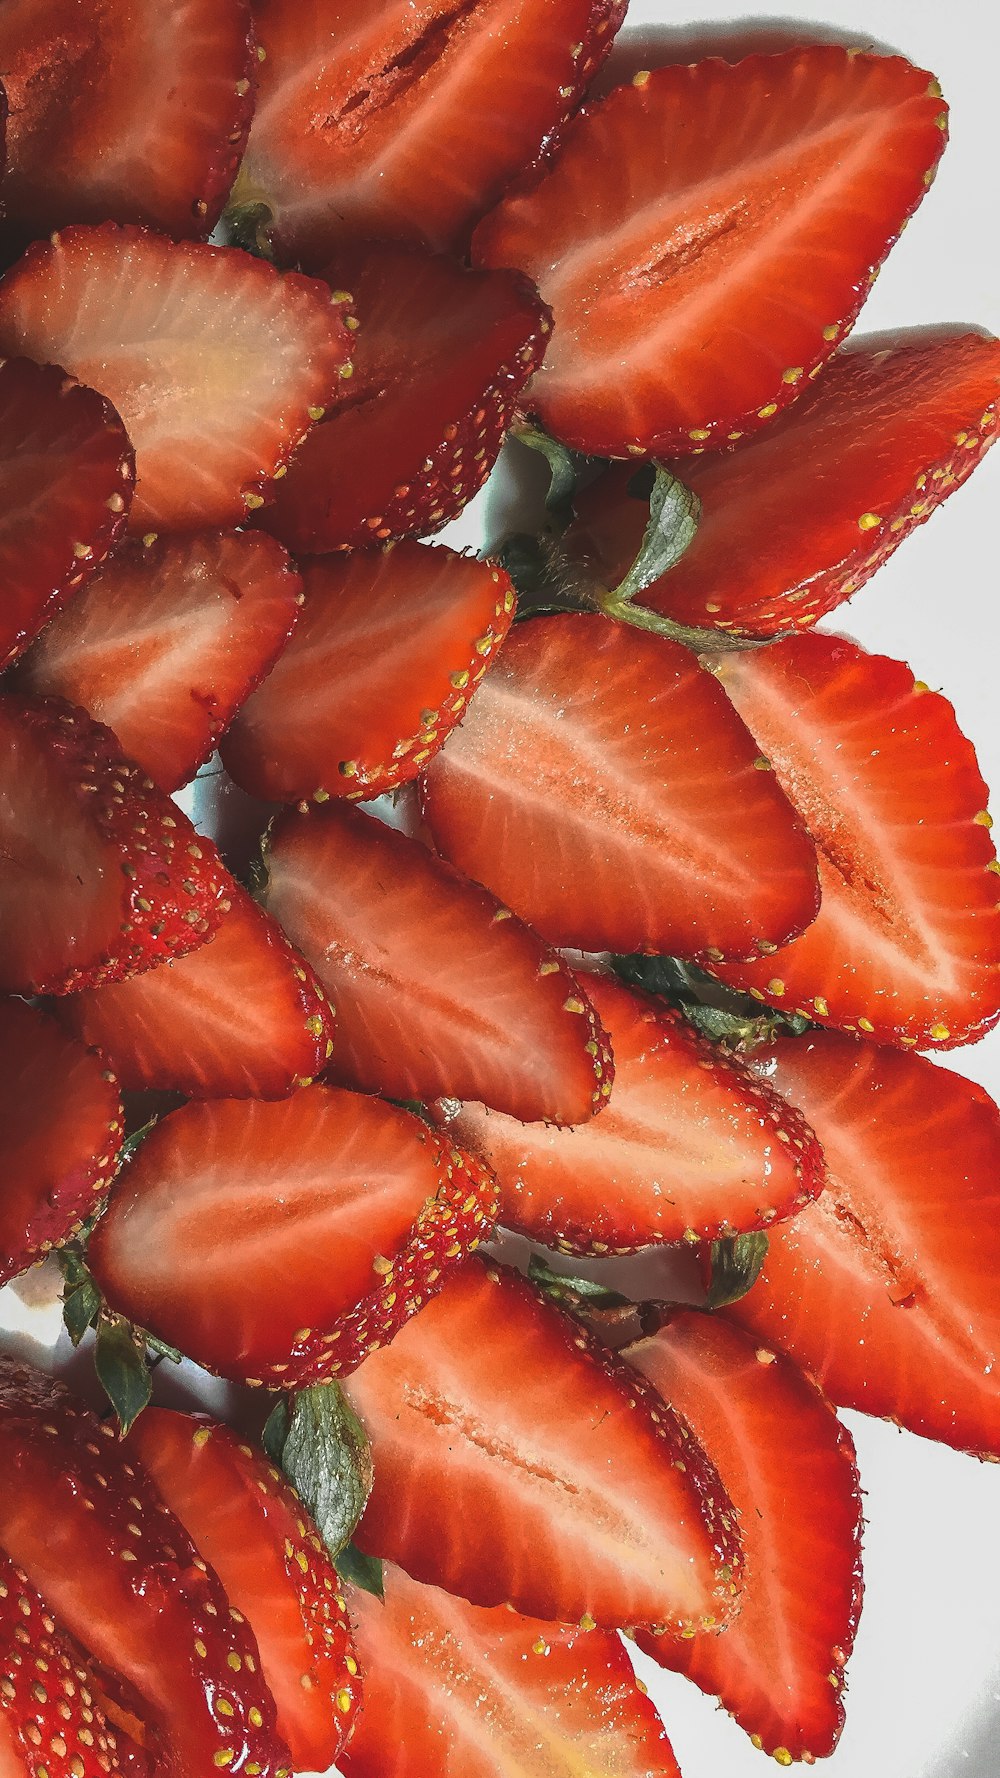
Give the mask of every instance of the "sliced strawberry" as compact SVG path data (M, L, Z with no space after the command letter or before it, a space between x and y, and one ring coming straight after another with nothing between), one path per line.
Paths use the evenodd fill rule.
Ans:
M39 366L23 358L0 362L0 668L7 667L112 550L126 524L134 486L134 454L121 421L109 402L51 365Z
M767 636L806 627L853 595L906 537L969 476L996 437L1000 341L967 332L901 333L890 347L869 339L853 342L833 358L820 380L765 432L735 453L684 458L673 468L702 504L698 531L679 563L640 595L642 604L687 626ZM597 560L612 586L622 579L638 552L648 515L646 502L629 496L634 470L613 467L581 496L568 546Z
M226 913L225 876L213 844L197 835L186 816L120 750L112 732L61 700L0 696L0 851L6 867L0 878L0 993L61 993L134 974L172 956L181 956L205 942Z
M293 801L343 796L351 800L372 798L413 778L463 715L467 702L511 625L515 601L508 575L490 564L444 549L407 542L378 551L303 562L305 602L289 647L238 716L222 748L225 767L240 786L264 800Z
M266 536L243 532L223 532L189 538L127 543L40 637L19 672L19 683L35 693L65 697L114 730L123 747L165 791L185 785L209 756L237 710L283 649L297 617L302 584L283 549Z
M301 445L260 521L296 550L316 553L433 531L458 515L484 482L496 458L519 397L545 350L551 321L533 286L518 273L468 271L449 260L390 246L368 245L343 251L323 274L333 287L335 301L353 306L352 375L335 408Z
M262 1675L276 1701L278 1733L288 1745L296 1771L324 1772L337 1758L357 1705L360 1683L339 1578L298 1497L268 1460L226 1427L197 1416L154 1408L144 1412L130 1433L128 1445L223 1584L230 1601L248 1620L260 1646Z
M757 428L791 400L851 326L885 255L923 196L944 146L945 113L936 81L901 58L860 54L837 45L814 44L733 64L718 59L642 73L576 118L552 169L502 202L476 231L475 252L479 264L518 267L535 279L554 316L554 339L528 397L549 431L580 450L607 456L674 454L695 444L718 446Z
M355 1587L347 1593L365 1677L365 1708L340 1763L346 1778L427 1778L427 1773L461 1772L465 1778L579 1778L580 1773L613 1773L615 1778L681 1778L655 1707L638 1686L624 1646L614 1633L565 1628L498 1608L487 1610L411 1580L402 1569L386 1564L384 1604Z
M496 1187L483 1168L475 1173L412 1114L374 1099L317 1084L278 1104L227 1100L184 1106L159 1122L122 1176L90 1243L91 1269L112 1307L223 1375L281 1388L340 1374L386 1340L438 1287L443 1274L480 1239L495 1212Z
M355 810L332 804L304 815L288 812L273 827L267 849L267 906L316 971L338 1010L338 1034L330 1073L343 1084L401 1099L476 1098L520 1117L579 1124L604 1106L614 1070L606 1037L586 995L562 959L488 893L415 841Z
M744 1548L744 1584L740 1611L722 1636L690 1640L639 1633L638 1644L663 1666L686 1673L703 1691L716 1696L760 1748L784 1765L832 1754L844 1723L843 1669L852 1649L861 1606L861 1500L852 1440L817 1387L792 1364L715 1316L683 1310L670 1314L661 1329L627 1349L624 1356L647 1378L709 1452L739 1514Z
M424 810L440 850L471 877L485 884L553 943L593 950L751 955L802 929L815 916L817 897L814 850L753 740L689 652L663 639L587 615L536 618L513 631L464 720L426 770Z
M887 1043L949 1048L981 1035L1000 1018L1000 883L986 806L987 793L971 743L959 731L952 705L917 681L904 663L866 653L848 640L816 633L790 638L766 648L716 657L716 675L771 760L779 781L805 817L819 854L822 903L818 918L803 936L767 958L718 970L725 980L770 1002Z
M282 276L265 262L233 249L174 241L146 230L111 225L73 228L33 246L0 282L0 351L59 363L114 401L135 447L138 482L130 516L131 529L141 535L152 529L189 531L237 524L264 499L260 490L280 468L309 427L311 414L329 402L347 358L348 336L325 285L290 274Z
M73 222L143 222L177 235L208 235L217 221L240 161L253 109L252 77L256 68L248 0L101 0L101 4L67 4L67 0L6 0L0 12L0 65L10 101L7 175L3 186L8 223L31 238Z

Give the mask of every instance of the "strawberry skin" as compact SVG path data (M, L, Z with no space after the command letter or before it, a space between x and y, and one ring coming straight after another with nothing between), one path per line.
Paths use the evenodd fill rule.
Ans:
M230 776L250 794L271 801L370 799L414 778L461 717L512 622L516 599L509 578L501 569L447 549L405 541L389 548L303 561L304 603L291 641L265 681L242 708L223 744L223 761Z
M428 767L424 781L424 811L439 850L555 944L588 950L748 957L800 931L814 918L818 901L814 849L752 737L690 653L671 642L590 615L537 618L513 631L461 724Z
M960 732L951 704L915 680L906 664L870 654L842 638L814 633L787 639L766 648L716 657L713 670L773 764L776 776L805 818L819 855L822 904L816 922L800 937L764 960L717 969L723 979L769 1002L883 1043L947 1049L979 1037L1000 1018L1000 885L984 785L972 745Z
M760 427L796 395L851 327L885 255L922 198L943 149L945 114L936 81L900 58L859 54L842 46L814 44L733 64L717 59L643 73L576 117L552 169L503 201L476 231L474 251L480 265L517 266L535 279L554 316L554 339L527 398L549 431L579 450L605 456L676 454L695 445L719 447Z
M613 1065L605 1033L587 997L562 959L491 895L413 840L358 811L331 803L322 809L279 816L267 840L267 907L316 971L338 1011L338 1033L330 1073L343 1084L401 1100L474 1097L518 1116L564 1123L582 1123L602 1108L612 1087Z

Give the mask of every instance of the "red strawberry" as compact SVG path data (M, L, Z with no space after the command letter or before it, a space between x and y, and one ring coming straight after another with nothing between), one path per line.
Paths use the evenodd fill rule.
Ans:
M500 1222L545 1245L588 1255L635 1251L654 1242L706 1239L769 1225L775 1218L791 1214L815 1196L824 1183L823 1155L809 1128L776 1095L762 1089L737 1061L697 1037L678 1015L602 976L585 974L578 978L610 1037L616 1067L610 1098L600 1117L580 1128L561 1130L540 1122L524 1123L475 1103L441 1107L449 1136L486 1158L501 1188Z
M516 1274L470 1262L450 1278L437 1297L397 1335L391 1346L369 1357L344 1388L373 1441L374 1490L356 1536L362 1549L403 1565L413 1577L487 1606L508 1603L530 1616L611 1626L642 1622L709 1630L730 1609L738 1547L729 1504L709 1463L676 1418L565 1315L545 1302Z
M267 850L267 906L316 971L338 1010L338 1034L331 1071L341 1083L398 1099L477 1098L517 1116L578 1124L601 1109L610 1091L613 1067L605 1033L579 984L561 958L487 892L438 859L421 844L355 810L331 804L320 811L283 815L272 830Z
M249 1759L265 1778L287 1763L275 1730L274 1704L260 1674L257 1644L242 1615L232 1611L219 1579L202 1561L180 1523L168 1512L116 1442L112 1426L100 1422L63 1385L7 1358L0 1362L0 1460L5 1480L0 1499L0 1544L98 1668L103 1687L115 1692L119 1675L141 1719L135 1725L150 1740L157 1771L179 1778L224 1767L245 1773Z
M983 1089L925 1058L881 1049L830 1032L778 1043L758 1063L769 1082L805 1112L824 1144L830 1175L827 1191L796 1220L773 1231L759 1283L729 1312L767 1344L777 1344L810 1371L835 1403L886 1418L958 1448L1000 1457L1000 1323L994 1282L1000 1262L1000 1113Z
M290 274L282 276L266 263L234 250L171 240L145 230L111 225L73 228L33 246L0 282L0 351L59 363L114 401L135 447L138 482L129 522L137 534L157 529L190 531L237 524L264 499L261 492L309 427L311 416L331 399L347 357L348 336L323 284Z
M814 632L753 651L728 653L713 662L719 680L774 765L777 778L804 815L819 853L822 902L818 918L803 936L764 960L718 969L723 978L764 1000L888 1043L950 1048L980 1035L1000 1018L1000 887L983 782L972 746L959 731L952 705L919 683L905 664L866 653L852 642Z
M354 1587L347 1593L365 1677L365 1708L340 1763L346 1778L427 1778L428 1773L461 1772L464 1778L579 1778L580 1773L613 1773L615 1778L681 1778L655 1707L639 1688L623 1645L614 1633L565 1628L498 1608L487 1610L411 1580L401 1568L386 1565L384 1604Z
M21 358L0 362L0 668L8 666L113 548L126 523L134 484L134 455L123 425L109 402L51 365L40 366Z
M357 1705L360 1684L339 1578L298 1497L262 1453L241 1442L235 1432L201 1417L151 1407L142 1414L129 1435L128 1445L225 1587L229 1600L248 1620L260 1646L262 1676L277 1702L277 1730L289 1748L295 1770L322 1772L336 1760Z
M973 333L918 330L886 346L864 339L835 355L822 377L773 425L735 453L684 458L673 468L702 504L698 533L679 563L641 595L641 603L687 626L765 636L810 625L854 594L904 539L967 478L996 437L1000 342ZM633 470L614 467L581 496L568 546L598 562L611 586L621 581L637 554L649 512L645 501L628 497Z
M470 697L511 625L515 602L508 576L490 564L444 549L406 542L375 552L360 552L304 562L305 603L289 648L237 717L223 747L223 760L231 776L253 795L276 802L344 795L351 800L371 798L413 778L461 717Z
M334 1023L330 1006L316 977L276 925L234 881L226 892L232 908L211 940L189 956L171 961L124 982L64 996L58 1008L63 1024L109 1058L127 1091L154 1089L181 1093L190 1098L282 1098L323 1070L331 1054Z
M457 9L451 0L335 0L253 0L258 32L264 51L256 118L235 197L267 203L281 255L317 267L344 237L396 238L440 248L454 244L571 115L592 75L605 59L624 14L625 0L552 0L542 8L522 9L510 0L471 0ZM489 94L489 128L484 128L483 95Z
M484 482L494 462L524 386L542 358L550 328L549 315L531 284L518 273L468 271L447 260L392 246L368 245L343 251L323 275L334 287L334 300L355 308L346 325L359 328L352 341L353 373L334 409L303 443L260 520L294 550L316 553L433 531L458 515Z
M6 867L0 878L0 993L61 993L134 974L172 956L180 956L204 943L226 912L225 876L213 845L197 835L187 818L120 750L112 733L63 701L5 695L0 698L0 851Z
M686 1673L703 1691L716 1696L759 1747L785 1765L831 1754L843 1729L843 1669L852 1649L861 1606L861 1501L852 1440L817 1387L794 1366L717 1317L681 1310L623 1354L683 1419L710 1454L740 1516L745 1566L741 1610L722 1636L690 1640L640 1633L638 1644L663 1666Z
M517 266L535 279L554 314L554 336L529 398L550 432L579 449L605 456L676 454L694 444L719 446L757 428L791 400L851 326L885 255L924 194L944 146L945 113L936 81L900 58L860 54L837 45L814 44L733 64L715 59L643 73L577 117L551 170L505 199L475 232L475 257L484 266Z
M593 950L752 955L803 929L815 915L817 898L814 850L753 740L690 653L671 642L591 616L554 616L534 620L514 630L462 723L427 769L425 813L440 850L470 876L485 884L553 943Z
M35 237L71 222L145 222L176 235L208 235L217 220L237 169L253 109L252 77L255 71L250 10L245 0L147 0L143 3L68 4L66 0L6 0L0 12L0 65L10 101L7 174L3 187L7 216L21 232Z
M190 538L128 543L43 633L20 669L19 683L35 693L65 697L113 729L126 751L167 791L186 783L210 754L233 715L280 654L297 617L302 585L283 550L266 536L243 532L226 532Z
M347 1372L392 1335L438 1287L444 1271L475 1246L494 1216L496 1187L484 1170L471 1168L410 1113L372 1098L322 1086L308 1086L288 1100L272 1104L231 1100L185 1105L159 1122L122 1176L90 1243L90 1268L112 1307L220 1374L282 1389Z

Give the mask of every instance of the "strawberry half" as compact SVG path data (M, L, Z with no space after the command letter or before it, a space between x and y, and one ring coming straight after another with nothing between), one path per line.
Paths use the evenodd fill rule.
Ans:
M549 431L580 450L606 456L675 454L693 444L718 446L756 429L792 399L852 325L881 262L923 196L944 146L945 113L936 81L901 58L860 54L836 45L811 45L731 64L718 58L644 72L575 119L552 169L504 200L475 232L475 256L481 265L518 267L535 279L554 316L554 338L528 398Z
M817 919L802 937L763 960L718 969L723 979L769 1002L885 1043L950 1048L980 1036L1000 1018L1000 887L984 784L971 743L960 733L952 705L914 679L906 664L867 653L848 640L817 633L786 639L766 648L715 657L714 672L773 764L777 779L803 814L819 852L822 904Z
M126 525L134 484L134 456L127 434L111 404L52 365L41 366L16 357L0 364L0 669L9 665L106 557Z
M205 942L226 913L225 876L212 843L198 836L186 817L120 750L112 732L61 701L0 695L0 852L7 867L0 876L0 992L59 994L134 974L172 956L181 956Z
M139 535L158 529L188 531L235 525L263 502L262 491L310 426L312 414L330 401L347 359L348 335L324 285L274 268L237 250L171 240L143 229L108 224L102 227L73 227L45 242L36 242L0 282L0 351L59 363L113 401L135 446L138 479L129 525Z
M734 453L685 458L673 466L680 480L700 499L701 515L694 540L678 563L640 595L642 604L686 626L765 637L810 625L857 592L903 540L969 476L996 437L1000 341L967 332L901 333L890 346L869 339L853 342L833 358L820 380L771 426ZM633 469L614 466L580 497L568 547L596 559L611 586L622 580L638 551L648 516L647 502L629 497Z
M296 1771L322 1772L334 1763L353 1720L361 1685L339 1578L298 1497L261 1452L242 1442L236 1433L201 1416L150 1407L134 1424L127 1445L208 1563L220 1577L230 1601L248 1621L259 1644L262 1676L276 1701L278 1733L288 1745Z
M590 615L537 618L513 631L461 724L429 766L424 781L425 814L440 850L470 876L488 887L554 944L596 950L749 956L804 928L815 915L818 898L813 847L751 736L689 652L670 642Z
M587 997L562 959L492 896L412 839L355 810L332 804L304 815L289 812L278 819L267 842L267 906L315 970L338 1010L338 1035L330 1072L341 1083L397 1099L476 1098L522 1117L579 1124L602 1108L612 1085L613 1067L606 1035Z
M384 1604L354 1586L346 1590L365 1678L365 1708L340 1763L346 1778L426 1778L430 1772L461 1772L464 1778L494 1778L500 1773L526 1778L579 1778L580 1773L613 1773L615 1778L681 1778L656 1708L639 1688L623 1644L613 1633L566 1628L497 1608L486 1610L414 1581L399 1567L385 1565Z
M413 778L459 720L511 624L516 600L508 576L487 562L407 541L385 549L303 562L304 604L289 647L237 717L222 749L226 770L249 794L271 801L325 800L332 795L367 800Z
M455 518L486 480L526 382L541 361L550 329L550 317L532 285L518 273L470 271L446 260L392 246L368 245L344 251L324 272L338 303L351 309L353 374L323 424L314 428L273 490L274 503L261 513L261 522L297 552L318 553L433 531Z
M167 1340L208 1369L257 1385L287 1388L340 1375L389 1338L438 1288L444 1272L476 1245L495 1215L496 1186L483 1169L471 1168L410 1113L376 1099L316 1085L278 1103L225 1100L183 1106L159 1122L122 1176L90 1243L90 1268L113 1309Z
M18 684L37 694L64 697L113 729L122 746L165 791L187 783L209 756L240 705L268 671L285 644L298 614L302 583L282 548L265 536L240 531L127 543L43 632L19 671Z

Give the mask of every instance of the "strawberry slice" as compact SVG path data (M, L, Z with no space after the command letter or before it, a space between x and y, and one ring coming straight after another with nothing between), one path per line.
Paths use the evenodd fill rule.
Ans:
M517 266L535 279L554 316L555 334L529 398L550 432L580 450L606 456L674 454L695 444L718 446L757 428L788 403L852 325L884 256L921 200L943 149L946 116L936 81L901 58L859 54L842 46L814 44L733 64L718 59L642 73L576 118L552 169L503 201L475 232L475 258L486 266Z
M64 0L6 0L0 12L0 65L10 101L5 209L16 231L34 238L71 222L144 222L176 235L208 235L216 224L239 164L253 109L252 78L256 69L248 0L102 0L102 5L67 5Z
M613 1067L605 1033L589 1001L563 960L486 891L434 856L421 844L355 810L332 804L318 811L280 816L268 836L266 905L316 971L338 1010L338 1036L330 1072L342 1083L397 1099L476 1098L516 1116L579 1124L602 1108L612 1085Z
M532 285L517 272L472 272L446 260L388 245L344 249L324 274L341 306L353 306L352 375L334 409L303 443L260 520L294 550L316 553L433 531L457 516L487 479L525 384L543 357L551 319Z
M573 1130L519 1121L480 1104L440 1105L439 1112L452 1139L485 1157L502 1190L499 1217L503 1225L549 1247L592 1256L635 1251L653 1243L703 1240L764 1227L808 1203L825 1183L822 1152L807 1124L774 1093L762 1088L736 1060L695 1035L678 1014L597 974L577 977L611 1039L615 1073L610 1097L599 1118Z
M152 529L189 531L237 524L264 500L261 489L284 463L309 426L312 413L330 401L347 358L348 336L324 284L275 271L273 267L236 250L171 240L143 229L111 225L73 228L33 246L0 282L0 351L59 363L113 401L135 446L138 481L130 515L130 529L141 535Z
M670 1312L662 1326L623 1353L687 1424L711 1456L740 1516L744 1547L744 1587L740 1612L722 1636L690 1640L639 1633L638 1644L663 1666L685 1673L706 1693L715 1695L760 1748L784 1765L832 1754L844 1725L843 1670L852 1649L861 1607L861 1499L852 1440L815 1384L792 1364L718 1318L695 1311Z
M258 28L264 51L256 115L235 199L266 203L273 217L272 235L284 259L318 267L344 238L392 238L442 248L456 244L527 163L533 161L573 111L593 74L605 59L625 12L625 0L553 0L543 8L523 8L509 0L335 0L255 0ZM490 128L483 129L483 94L489 93Z
M1000 1018L1000 887L983 782L972 746L959 731L952 705L914 679L906 664L866 653L852 642L814 632L766 648L716 657L713 670L772 762L779 781L802 812L819 852L822 902L818 918L803 936L764 960L718 969L723 979L769 1002L887 1043L949 1048L979 1036Z
M288 1745L296 1771L322 1772L332 1765L351 1726L361 1687L339 1578L298 1497L266 1458L229 1429L202 1416L152 1408L142 1414L129 1435L128 1446L225 1587L229 1600L248 1620L259 1643L262 1675L276 1701L278 1733Z
M39 366L25 359L9 359L0 364L0 666L7 667L107 556L126 525L134 484L134 454L121 421L109 402L51 365Z
M113 733L62 701L3 695L0 699L0 850L6 867L0 878L0 993L61 993L121 978L197 948L217 928L226 910L226 877L212 843L200 837L180 810L121 752Z
M193 537L127 543L44 631L20 669L18 683L34 693L64 697L113 729L123 747L163 789L171 791L186 783L210 755L233 715L278 657L296 621L302 584L283 549L266 536L242 532L225 532Z
M240 713L222 747L227 772L252 795L271 801L325 800L332 795L367 800L412 779L462 716L471 695L511 625L515 601L509 577L494 566L446 549L405 542L391 548L303 562L305 601L290 645Z
M386 1564L384 1604L353 1586L346 1591L365 1677L366 1706L340 1764L346 1778L425 1778L430 1772L460 1771L464 1778L496 1778L498 1772L524 1778L579 1778L579 1773L613 1773L615 1778L681 1778L657 1711L638 1685L622 1643L614 1633L566 1628L518 1615L505 1608L483 1609L411 1580L402 1569Z
M242 1614L232 1611L220 1581L115 1440L113 1427L100 1421L60 1383L10 1359L0 1360L0 1455L5 1481L0 1500L0 1543L97 1668L101 1686L113 1691L120 1676L142 1717L135 1725L150 1744L156 1769L175 1778L229 1766L241 1773L251 1760L266 1778L288 1764L275 1729L274 1703L260 1675L258 1646Z
M907 536L969 476L996 437L1000 341L967 332L918 330L898 335L892 345L860 339L835 355L822 377L773 425L735 453L685 458L672 467L702 505L696 537L676 566L642 593L642 604L686 626L765 637L810 625L854 594ZM639 549L648 512L644 501L629 496L633 470L615 466L581 496L568 546L595 558L612 586L623 578Z
M424 781L425 814L440 850L467 874L487 886L554 944L597 950L750 956L802 930L815 915L818 900L813 847L748 731L689 653L671 642L588 615L538 618L514 630L461 725L429 766Z
M960 1449L1000 1457L1000 1326L994 1282L1000 1257L1000 1113L982 1088L924 1058L875 1047L824 1031L775 1045L758 1063L769 1082L805 1112L825 1147L830 1176L827 1191L796 1220L773 1231L760 1281L729 1313L766 1344L777 1344L813 1374L834 1403L879 1416Z
M197 951L123 982L63 997L58 1014L67 1028L109 1058L126 1091L164 1090L195 1098L283 1098L322 1071L331 1054L334 1025L332 1010L316 976L277 926L234 881L226 890L231 909L215 936Z
M90 1242L90 1269L113 1308L172 1343L207 1368L257 1386L293 1387L346 1372L392 1335L438 1288L444 1272L478 1243L495 1213L496 1186L484 1169L466 1163L410 1113L372 1098L316 1084L278 1103L225 1100L183 1106L157 1124L122 1177Z

